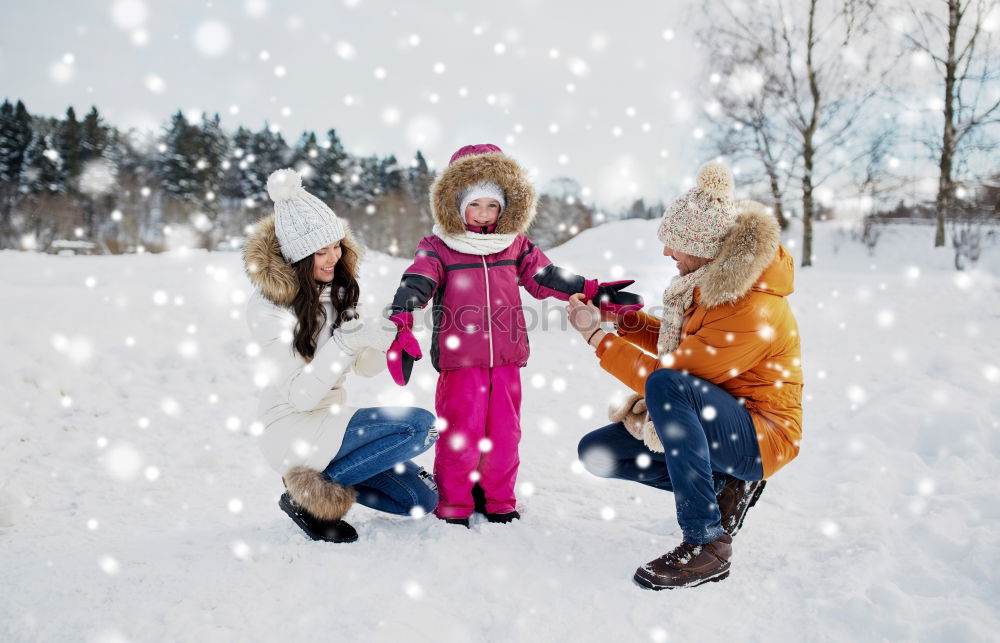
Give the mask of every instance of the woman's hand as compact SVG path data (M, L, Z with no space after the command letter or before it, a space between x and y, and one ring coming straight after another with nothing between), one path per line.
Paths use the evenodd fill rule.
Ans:
M567 311L570 324L586 339L590 338L599 327L602 320L602 315L600 310L591 303L583 303L583 295L579 293L573 295L569 298Z

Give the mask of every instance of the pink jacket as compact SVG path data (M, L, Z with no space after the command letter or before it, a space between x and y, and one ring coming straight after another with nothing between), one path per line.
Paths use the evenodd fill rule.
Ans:
M525 365L529 355L528 337L519 289L522 285L536 299L555 297L565 301L574 293L582 291L584 278L559 269L522 232L509 247L497 253L483 256L459 252L449 247L438 236L428 236L420 241L413 264L406 270L393 303L393 313L421 308L432 299L433 335L431 349L432 364L439 371L473 366L490 367L512 364Z

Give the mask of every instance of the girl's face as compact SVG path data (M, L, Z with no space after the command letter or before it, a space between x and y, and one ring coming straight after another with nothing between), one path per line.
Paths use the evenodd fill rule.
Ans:
M477 226L489 226L494 224L498 219L500 212L500 205L497 200L489 198L481 198L473 201L467 205L464 215L466 224Z
M341 241L338 241L315 252L313 256L313 277L315 281L320 282L329 283L333 281L334 277L334 269L342 254Z

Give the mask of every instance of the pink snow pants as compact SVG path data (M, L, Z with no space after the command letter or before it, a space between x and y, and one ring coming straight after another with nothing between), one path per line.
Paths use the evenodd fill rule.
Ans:
M520 367L517 363L492 368L470 367L442 371L439 376L436 393L436 415L447 422L435 446L434 477L438 485L439 497L436 515L443 518L465 518L473 513L472 487L475 483L473 474L478 471L480 487L485 491L487 512L502 513L514 511L516 502L514 488L519 465L518 445L521 435L519 416L521 397Z

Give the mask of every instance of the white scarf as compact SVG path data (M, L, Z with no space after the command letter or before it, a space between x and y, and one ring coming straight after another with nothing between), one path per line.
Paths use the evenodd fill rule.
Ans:
M675 277L664 291L662 300L664 309L661 319L658 342L658 356L661 361L679 346L685 318L685 311L692 305L695 288L707 270L707 265L687 274ZM657 453L663 453L664 449L646 408L645 400L640 394L632 394L621 407L609 409L609 419L615 422L622 422L633 437L643 441L650 450Z
M503 234L482 234L466 230L462 236L450 235L444 231L436 224L431 231L449 247L458 252L480 256L495 254L509 247L517 237L517 233Z

